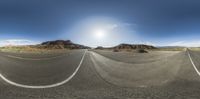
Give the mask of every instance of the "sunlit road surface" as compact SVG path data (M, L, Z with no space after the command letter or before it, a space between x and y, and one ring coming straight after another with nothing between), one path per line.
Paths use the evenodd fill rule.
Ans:
M151 52L147 54L139 54L124 52L114 53L116 52L77 50L73 50L61 54L43 55L22 54L4 53L0 52L0 71L1 75L0 84L0 99L200 99L200 77L198 74L198 70L200 70L200 52L195 51L165 52ZM53 85L65 81L65 82L56 86L46 87L45 86Z

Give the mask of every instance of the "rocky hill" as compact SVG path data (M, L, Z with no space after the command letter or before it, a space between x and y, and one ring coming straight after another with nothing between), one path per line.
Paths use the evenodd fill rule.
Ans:
M156 49L156 47L150 45L138 44L120 44L112 48L115 49Z
M36 46L39 48L50 49L87 49L91 48L83 45L77 44L76 44L72 42L69 40L57 40L53 41L47 41L42 43Z
M100 50L104 50L105 49L117 51L124 50L143 50L141 49L145 50L154 49L159 49L151 45L139 44L128 44L122 43L124 44L120 44L116 46L112 47L105 47L99 46L94 49Z

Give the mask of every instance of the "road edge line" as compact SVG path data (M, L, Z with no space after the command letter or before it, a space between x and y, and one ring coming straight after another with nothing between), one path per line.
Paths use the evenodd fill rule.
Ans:
M64 55L57 56L48 58L42 58L38 59L30 58L25 58L11 55L5 55L6 57L18 59L25 60L30 60L34 61L41 60L48 60L58 58L64 56Z
M200 76L200 73L193 61L190 54L188 49L186 49L187 53L191 63L193 66L193 67L198 75Z
M60 82L54 84L48 85L44 85L34 86L22 84L17 83L10 80L5 77L0 73L0 78L1 78L6 82L11 85L18 87L27 88L34 89L38 89L51 88L59 86L64 84L71 80L77 73L81 66L83 62L85 55L87 51L86 49L85 51L78 66L72 74L73 75L71 75L66 79Z

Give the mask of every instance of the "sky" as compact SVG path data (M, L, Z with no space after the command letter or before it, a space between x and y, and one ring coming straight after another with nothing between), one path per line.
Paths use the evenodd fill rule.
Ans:
M12 44L20 45L33 44L37 44L45 41L61 39L68 40L68 39L76 43L82 44L93 47L98 46L113 46L121 43L125 43L138 44L138 43L147 44L158 46L200 46L200 39L199 41L200 33L200 0L0 0L0 46Z

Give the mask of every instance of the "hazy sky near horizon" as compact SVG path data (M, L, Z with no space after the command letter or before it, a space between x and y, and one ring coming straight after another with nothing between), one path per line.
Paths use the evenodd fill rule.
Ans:
M9 43L13 44L17 41L17 44L28 44L32 44L37 43L48 40L65 39L69 39L76 43L78 43L90 46L112 46L121 43L138 43L153 44L159 46L165 45L196 46L200 46L200 39L199 41L200 33L200 0L0 0L0 45L9 44ZM103 35L97 33L102 33L103 31Z

